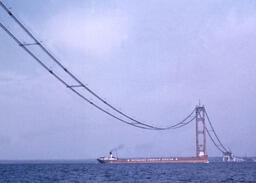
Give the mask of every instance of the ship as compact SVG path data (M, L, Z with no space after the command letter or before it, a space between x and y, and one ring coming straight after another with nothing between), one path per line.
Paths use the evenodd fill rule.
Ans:
M108 157L101 157L97 159L99 163L110 164L129 164L150 163L208 163L208 156L206 152L206 136L205 115L205 108L200 106L199 106L196 109L196 156L192 157L167 157L153 158L155 157L149 158L122 158L114 157L112 152L111 150Z
M97 159L99 163L110 164L130 164L155 163L209 163L207 155L204 155L196 157L163 157L145 158L122 158L114 157L112 153L113 152L110 152L108 157L101 157Z

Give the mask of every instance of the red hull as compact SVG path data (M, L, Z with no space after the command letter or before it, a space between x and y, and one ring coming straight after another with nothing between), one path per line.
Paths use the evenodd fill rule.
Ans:
M208 157L206 156L202 157L186 157L168 158L138 158L120 159L111 159L101 158L97 159L100 163L117 164L132 164L149 163L208 163Z

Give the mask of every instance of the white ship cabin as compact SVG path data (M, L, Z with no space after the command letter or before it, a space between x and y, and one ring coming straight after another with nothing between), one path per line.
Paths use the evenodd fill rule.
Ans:
M113 156L112 152L110 150L109 156L107 157L102 157L99 159L106 160L117 160L117 158Z
M199 153L199 157L203 157L205 155L203 151L200 151Z

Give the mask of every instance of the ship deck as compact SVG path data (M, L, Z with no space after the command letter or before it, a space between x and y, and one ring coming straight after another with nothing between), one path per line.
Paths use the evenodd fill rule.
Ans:
M96 159L101 163L120 164L124 164L139 163L209 163L207 155L202 157L174 157L156 158L119 158L114 158L110 159L106 158L102 158Z

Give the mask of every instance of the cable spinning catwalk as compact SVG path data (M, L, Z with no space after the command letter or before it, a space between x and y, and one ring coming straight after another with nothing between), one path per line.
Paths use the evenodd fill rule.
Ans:
M118 109L108 102L87 86L70 71L52 54L50 52L40 41L36 38L12 12L0 1L0 5L4 11L6 11L8 14L14 21L24 32L26 34L35 42L31 43L25 43L11 32L0 22L0 27L20 46L37 62L54 77L61 83L77 95L82 99L102 112L108 115L121 122L132 126L138 128L149 130L167 130L180 128L189 124L196 119L195 109L181 121L169 126L164 127L160 127L152 125L158 123L147 122L143 122L134 118ZM67 75L75 84L69 84L69 82L62 77L56 73L51 69L49 65L47 65L43 59L39 58L29 46L39 46L40 50L44 52L52 62L56 63ZM215 131L209 118L207 112L206 114L207 119L210 125L210 128L213 133L213 137L210 132L206 127L206 130L208 134L216 147L223 153L228 152L227 148L221 142ZM77 88L83 88L93 96L105 106L108 107L108 110L102 107L86 97L85 95L80 92Z

